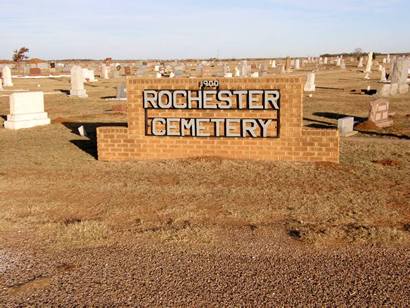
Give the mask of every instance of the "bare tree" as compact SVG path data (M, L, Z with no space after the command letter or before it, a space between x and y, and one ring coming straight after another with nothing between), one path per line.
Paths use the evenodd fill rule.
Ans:
M356 48L353 53L354 55L357 59L358 60L359 60L363 53L363 50L360 48Z
M19 50L15 50L13 54L13 61L17 63L18 63L26 59L28 59L27 53L29 52L29 49L25 47L21 47Z

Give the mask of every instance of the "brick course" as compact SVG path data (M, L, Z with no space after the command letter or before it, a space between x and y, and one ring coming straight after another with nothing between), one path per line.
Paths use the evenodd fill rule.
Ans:
M128 106L128 128L122 127L101 127L97 129L98 153L98 160L110 161L173 159L196 157L218 157L230 159L273 160L300 161L316 161L339 162L339 136L337 130L326 130L303 128L303 79L296 77L266 78L212 78L219 80L221 90L233 89L238 90L244 90L248 89L261 90L279 89L281 93L280 120L280 137L276 139L268 138L226 138L204 137L200 138L190 137L167 137L145 136L145 112L143 106L143 89L165 89L169 90L178 89L197 90L200 79L185 78L177 79L158 79L127 77ZM148 110L154 116L193 117L232 117L239 118L256 117L267 118L276 116L276 111L268 110L247 111L225 110Z

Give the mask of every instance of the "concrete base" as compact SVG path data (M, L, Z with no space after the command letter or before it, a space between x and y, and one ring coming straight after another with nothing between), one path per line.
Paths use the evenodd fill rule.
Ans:
M74 96L82 98L87 98L88 96L85 89L81 90L71 90L70 92L70 96Z
M358 131L350 131L352 132L342 133L344 134L340 133L341 138L342 137L350 137L355 135L358 134Z
M393 126L393 120L383 120L385 121L381 121L373 122L374 124L375 125L379 128L385 128Z
M38 126L47 125L49 125L51 122L46 112L41 113L22 114L16 115L8 115L7 117L7 121L4 122L4 127L7 129L13 129L13 130L25 128L30 128Z

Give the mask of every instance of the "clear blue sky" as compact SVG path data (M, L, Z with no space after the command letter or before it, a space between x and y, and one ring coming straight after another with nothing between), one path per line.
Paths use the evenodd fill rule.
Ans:
M205 0L44 0L0 0L0 59L9 59L14 49L23 46L30 48L30 56L48 59L75 58L93 58L98 59L108 57L125 59L150 58L189 58L224 57L271 57L316 55L327 52L349 52L359 47L366 51L399 52L410 51L410 0Z

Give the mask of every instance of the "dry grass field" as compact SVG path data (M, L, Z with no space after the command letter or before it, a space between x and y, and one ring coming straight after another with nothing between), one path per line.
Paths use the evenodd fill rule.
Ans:
M14 79L14 88L46 91L45 104L53 123L49 126L13 131L0 129L0 301L11 305L60 304L139 305L240 304L325 304L410 305L409 297L410 223L410 94L389 99L395 126L384 130L362 130L355 137L341 138L341 164L233 161L217 159L201 159L120 163L107 163L96 160L95 128L101 125L126 124L126 115L112 111L112 106L124 103L102 99L116 94L115 88L121 80L100 81L87 85L88 99L69 98L65 93L69 88L69 78L55 79ZM368 116L368 103L375 97L358 94L369 85L379 89L379 73L374 73L371 81L364 81L363 74L351 69L345 72L329 70L317 73L317 92L304 98L304 118L306 126L335 128L339 116L350 115L360 120ZM8 90L0 93L0 116L8 114ZM82 124L90 136L81 138L75 130Z

